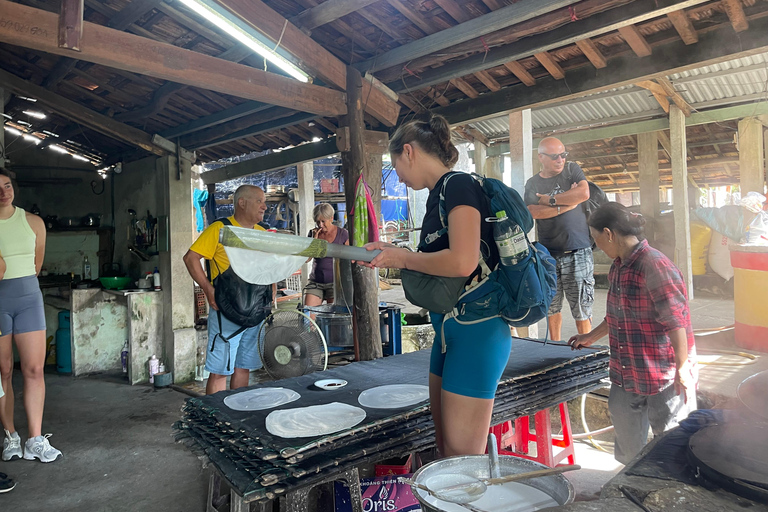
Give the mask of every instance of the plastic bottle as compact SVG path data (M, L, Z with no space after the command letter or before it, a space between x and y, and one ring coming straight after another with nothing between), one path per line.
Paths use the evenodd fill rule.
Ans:
M507 217L506 212L503 210L496 213L497 220L493 225L493 235L499 251L500 260L503 265L510 266L516 264L528 255L528 246L525 235L520 226Z
M128 340L125 340L123 348L121 352L121 357L122 371L123 373L127 373L127 369L128 347Z
M159 369L159 361L154 353L149 360L149 382L154 384L154 375L158 373Z
M91 270L91 266L89 262L88 256L86 255L83 259L83 272L82 279L85 280L91 280L92 278Z
M153 278L154 290L156 291L160 291L161 289L161 283L159 270L156 266L153 273Z

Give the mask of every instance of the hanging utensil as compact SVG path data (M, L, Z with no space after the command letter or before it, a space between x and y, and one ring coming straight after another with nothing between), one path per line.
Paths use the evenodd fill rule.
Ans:
M497 440L494 434L490 433L488 436L487 449L489 457L489 474L491 478L499 478L502 476L501 473L498 452Z

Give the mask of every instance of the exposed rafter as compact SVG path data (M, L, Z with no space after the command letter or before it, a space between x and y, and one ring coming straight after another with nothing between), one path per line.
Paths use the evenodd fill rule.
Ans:
M645 57L651 55L652 51L651 47L635 25L620 27L618 30L620 34L638 57Z
M524 108L528 108L582 96L589 93L630 84L663 76L684 70L732 59L736 55L744 56L768 51L768 18L751 19L749 37L736 38L728 36L724 30L731 31L730 26L701 33L699 43L693 46L687 46L679 40L655 47L655 59L641 59L627 54L610 58L610 66L604 70L581 67L568 71L567 83L549 78L539 79L536 87L527 88L518 85L507 87L495 93L489 93L475 99L467 99L446 107L436 108L434 112L446 116L451 124L464 124L469 121L483 119Z
M156 41L86 22L83 29L79 59L121 69L258 101L323 115L340 115L346 113L345 94L311 84L304 84L292 79ZM0 41L60 55L68 55L70 51L58 47L56 39L58 17L54 14L4 0L0 0L0 9L12 25L22 27L21 31L0 31Z
M582 52L597 69L601 69L607 66L606 60L602 53L596 45L591 39L584 39L576 42L576 44Z
M563 79L565 75L563 70L557 62L553 58L549 53L545 52L541 52L534 55L535 57L550 74L556 79Z
M509 5L498 10L472 19L461 24L398 47L374 58L355 64L356 69L373 72L410 61L414 59L484 35L533 18L554 10L576 3L576 0L538 0L534 2L522 2Z
M670 20L683 41L688 45L696 43L698 40L698 35L690 19L683 10L679 10L671 12L667 15L669 20Z
M386 85L395 91L414 90L433 85L444 83L454 78L466 76L476 71L488 69L532 56L537 53L553 50L587 38L592 38L612 32L618 29L665 15L672 11L690 7L704 3L709 0L636 0L631 3L578 20L546 33L530 36L510 44L494 48L491 53L471 56L459 61L450 62L435 68L419 72L417 77L408 77L389 82Z
M527 86L534 86L536 82L534 78L523 65L518 62L513 60L514 61L505 62L503 65L519 79L523 83Z
M329 23L378 1L379 0L327 0L319 5L306 10L288 20L295 25L310 30Z
M153 140L153 136L145 132L122 123L86 108L79 104L5 71L0 70L0 86L21 95L32 96L55 112L65 116L72 120L115 139L135 146L160 156L168 154L175 154L174 150L169 151L165 144L159 145ZM56 31L51 34L56 38Z
M742 5L741 0L722 0L722 4L726 13L730 20L735 31L740 32L747 30L749 26L749 23L747 19Z
M260 0L218 0L220 4L262 33L276 42L280 41L280 46L293 55L309 70L331 86L345 91L346 84L347 66L327 50ZM363 80L363 97L367 98L366 111L388 126L392 126L396 124L400 108L396 102L374 87L367 80Z

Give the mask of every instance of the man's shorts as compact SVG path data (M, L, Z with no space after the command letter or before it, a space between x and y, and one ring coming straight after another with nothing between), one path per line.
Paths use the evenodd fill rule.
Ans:
M561 313L564 294L569 304L574 320L583 321L592 318L592 308L594 297L593 257L591 247L564 254L555 256L557 263L557 281L558 285L556 294L550 306L548 314L550 316Z
M208 318L208 345L206 353L205 369L214 374L223 375L232 375L235 368L253 370L261 368L262 364L259 353L257 336L260 326L251 327L226 341L221 336L230 336L241 327L223 316L211 308ZM222 323L222 329L218 324L220 315Z
M304 294L312 295L320 298L322 302L324 300L331 304L334 300L334 283L318 283L311 281L309 281L304 289Z

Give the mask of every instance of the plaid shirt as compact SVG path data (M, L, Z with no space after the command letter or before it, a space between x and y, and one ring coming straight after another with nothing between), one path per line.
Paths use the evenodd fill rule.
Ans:
M610 353L610 381L630 392L643 395L657 394L674 382L676 368L674 351L667 333L683 327L687 333L689 360L695 363L695 349L686 289L681 272L667 257L643 240L624 262L617 258L613 263L609 272L609 290L607 298L606 319L609 329Z

